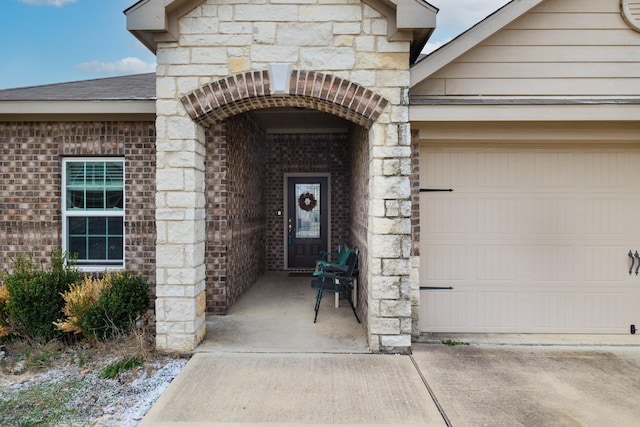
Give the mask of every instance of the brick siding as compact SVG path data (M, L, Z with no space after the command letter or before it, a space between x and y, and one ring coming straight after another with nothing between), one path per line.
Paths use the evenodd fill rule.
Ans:
M207 133L206 185L207 189L206 216L206 230L207 234L205 254L207 291L207 312L224 315L244 291L250 287L265 270L265 216L266 184L263 178L266 174L264 134L250 115L239 115L211 128Z
M328 247L333 248L345 241L350 242L348 223L350 212L350 187L349 176L350 172L349 143L347 134L322 133L324 134L269 134L267 139L268 155L268 173L266 177L268 197L267 202L267 265L269 271L279 271L284 269L284 227L281 216L277 216L277 211L283 208L285 174L308 173L330 173L331 203L331 240Z
M48 265L52 250L62 246L62 217L61 212L62 158L76 156L119 156L125 158L126 177L126 237L125 256L127 269L143 276L151 282L155 281L155 124L152 120L137 122L0 122L1 155L0 160L0 269L10 269L11 259L22 253L31 253L38 264Z
M352 213L349 226L354 245L360 249L359 259L358 296L358 309L364 322L366 323L368 307L368 281L367 277L368 265L368 249L367 238L368 234L369 172L369 158L368 133L366 129L360 127L353 131L351 137L351 162L353 166L349 177L352 189L352 195L351 199Z

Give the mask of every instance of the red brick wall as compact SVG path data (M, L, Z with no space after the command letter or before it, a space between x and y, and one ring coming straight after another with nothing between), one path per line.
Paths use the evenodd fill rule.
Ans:
M62 162L63 157L117 156L125 158L126 184L126 241L125 256L127 269L155 282L155 125L152 120L136 122L0 122L0 269L11 268L11 258L20 253L33 253L34 261L47 265L53 248L60 248L62 244L61 204Z

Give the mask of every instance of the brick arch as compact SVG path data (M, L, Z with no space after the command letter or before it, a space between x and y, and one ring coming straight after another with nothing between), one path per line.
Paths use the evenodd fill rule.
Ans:
M257 109L276 107L304 107L336 115L369 129L389 102L385 98L357 84L332 75L315 72L294 70L290 74L288 94L272 94L269 73L265 71L255 71L229 76L201 87L182 97L181 101L191 119L207 128L237 114Z

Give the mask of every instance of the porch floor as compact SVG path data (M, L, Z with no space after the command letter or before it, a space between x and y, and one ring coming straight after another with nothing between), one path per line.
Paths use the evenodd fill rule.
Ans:
M310 287L311 277L289 277L288 272L269 272L262 276L240 299L230 310L226 316L208 315L206 321L206 335L204 341L196 348L195 352L256 352L279 353L287 352L320 353L369 353L364 325L357 322L347 301L340 300L339 308L334 307L334 294L330 292L324 294L319 312L317 323L313 324L314 308L316 291Z

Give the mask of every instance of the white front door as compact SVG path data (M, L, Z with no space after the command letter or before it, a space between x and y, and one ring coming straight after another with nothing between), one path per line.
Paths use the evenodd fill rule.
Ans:
M632 148L600 148L596 146L536 147L470 145L454 147L422 146L420 167L421 187L435 189L453 188L453 192L423 192L420 201L421 237L421 258L420 275L422 288L452 287L452 290L421 290L420 330L435 332L516 332L629 333L631 323L640 327L640 275L636 275L635 251L640 252L640 150ZM634 266L630 275L631 259L627 256L630 250L634 256Z

